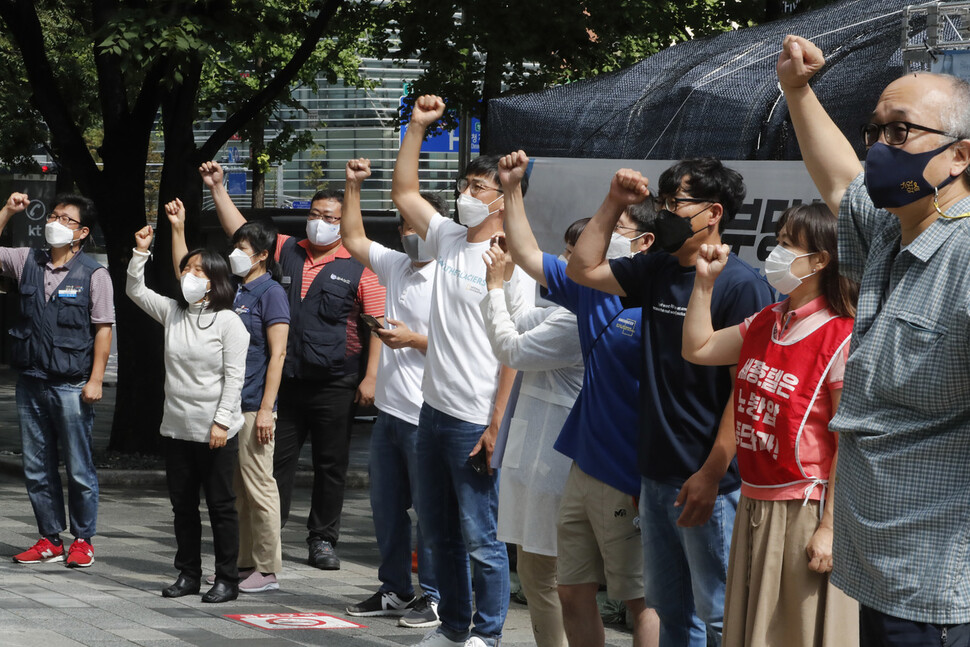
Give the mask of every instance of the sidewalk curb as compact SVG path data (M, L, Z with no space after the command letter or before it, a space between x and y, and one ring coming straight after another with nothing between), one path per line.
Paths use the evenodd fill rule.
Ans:
M98 483L103 486L134 488L139 487L145 487L166 488L166 476L164 470L139 470L109 469L103 468L98 470ZM5 454L0 456L0 473L22 478L23 474L22 462L19 455ZM346 477L346 489L363 490L369 489L369 476L367 472L362 470L349 470ZM296 487L312 487L313 481L313 471L297 471L295 482ZM66 482L66 474L62 465L60 469L62 481Z

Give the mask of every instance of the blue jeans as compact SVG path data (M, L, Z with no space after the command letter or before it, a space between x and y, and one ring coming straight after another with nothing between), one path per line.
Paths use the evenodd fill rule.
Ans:
M643 547L643 576L645 604L657 611L661 622L660 647L703 647L721 644L726 579L734 520L739 498L739 491L717 496L711 518L701 526L679 527L676 522L684 508L673 506L680 489L643 477L641 486L640 511L641 536Z
M68 481L68 501L71 533L78 538L89 539L95 535L99 493L97 476L92 456L93 405L82 402L81 391L86 381L71 382L53 381L20 375L16 388L16 399L21 429L25 483L40 535L54 536L66 529L62 486L58 470L59 450L66 469Z
M498 644L508 608L510 591L507 550L505 544L497 539L498 470L492 475L476 473L468 463L468 456L485 430L484 426L463 421L436 410L426 404L422 407L418 427L417 450L418 467L421 478L418 484L418 514L425 538L434 554L433 562L441 598L438 611L442 623L440 630L448 639L461 642L470 636L469 625L474 620L472 632L490 645ZM472 585L474 581L475 613L472 618ZM472 564L472 572L469 576L469 557Z
M381 557L378 573L382 592L394 592L407 598L414 594L411 578L411 518L407 512L416 496L418 484L417 449L417 426L379 410L371 433L369 453L370 496L376 538ZM423 593L438 601L439 595L431 559L431 551L422 538L420 519L417 534L418 562L418 578Z

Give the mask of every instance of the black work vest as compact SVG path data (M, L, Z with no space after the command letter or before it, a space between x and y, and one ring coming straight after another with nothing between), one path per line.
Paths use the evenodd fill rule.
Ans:
M28 375L44 379L63 380L79 380L89 377L93 362L94 328L90 321L91 275L102 266L80 251L69 261L70 268L49 300L45 300L45 267L49 257L45 251L31 250L23 269L20 282L20 314L13 328L9 331L14 340L12 352L11 364Z
M364 266L353 258L335 258L323 267L310 285L305 298L301 299L302 276L307 253L292 237L285 241L280 251L279 260L283 275L282 283L288 292L291 319L283 377L325 381L359 374L362 353L347 354L348 319L360 310L356 298ZM367 340L358 325L357 330L362 348L366 348Z

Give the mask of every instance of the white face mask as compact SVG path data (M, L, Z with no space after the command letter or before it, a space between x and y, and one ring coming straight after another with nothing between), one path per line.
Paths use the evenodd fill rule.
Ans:
M340 227L339 223L329 223L321 219L307 220L306 232L308 240L313 244L319 246L328 246L340 239Z
M425 248L425 242L421 239L419 235L415 233L406 235L401 237L402 247L413 263L422 263L434 260L427 252Z
M800 278L791 273L792 263L799 258L812 255L812 253L798 255L780 245L775 245L765 262L764 268L766 277L769 284L780 293L788 295L802 283L803 279L814 274L815 270Z
M46 224L45 229L45 237L46 241L51 247L56 248L63 247L72 243L74 239L74 231L67 227L56 221L53 221Z
M186 273L181 279L180 283L183 296L188 304L193 304L204 298L208 292L208 280L190 273Z
M487 204L467 194L461 193L457 200L457 209L459 218L459 222L469 228L473 228L481 224L489 216L499 210L489 211L489 207L503 197L500 195L494 200Z
M241 278L245 278L252 269L253 265L251 258L257 254L250 255L246 255L244 251L236 247L229 255L229 259L232 273Z
M628 257L632 256L631 249L631 239L624 236L614 231L611 235L611 240L606 253L606 258L609 259Z

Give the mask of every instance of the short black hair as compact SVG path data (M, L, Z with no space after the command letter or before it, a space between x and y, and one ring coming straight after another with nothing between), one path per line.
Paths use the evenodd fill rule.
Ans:
M263 220L253 220L245 223L236 230L232 236L231 243L234 247L238 242L246 241L256 255L264 251L268 252L265 263L266 271L271 275L273 279L279 281L281 276L281 271L275 259L275 252L277 241L277 229L270 222Z
M203 248L198 248L187 253L181 260L179 264L179 271L182 272L190 259L197 255L201 257L203 271L210 282L210 289L208 294L209 308L214 311L218 311L232 308L235 296L235 290L231 280L228 265L222 256L213 251ZM182 308L187 308L189 305L181 291L178 289L177 300Z
M498 176L500 156L494 155L482 155L472 159L466 167L464 173L464 177L473 176L486 177L492 180L498 185L500 184ZM529 175L527 172L522 179L521 184L521 188L523 196L527 193L529 182Z
M656 205L649 195L647 199L630 206L627 211L630 217L636 224L637 231L644 232L655 233L655 226L657 214Z
M311 199L311 204L316 201L321 200L326 200L330 199L335 200L342 205L344 198L344 191L337 189L323 189L316 192Z
M591 218L587 217L575 221L568 227L564 235L564 240L567 245L575 246L579 238L587 225L591 220Z
M92 200L84 196L77 194L59 194L54 198L53 207L55 208L60 205L68 205L76 207L79 212L80 222L80 226L92 229L97 215L96 207Z
M719 225L719 231L723 231L740 209L743 203L746 191L741 174L723 165L721 161L712 157L704 157L682 160L676 163L663 172L659 179L659 196L664 197L674 196L678 190L683 179L686 184L688 194L692 197L708 200L721 204L724 212Z

